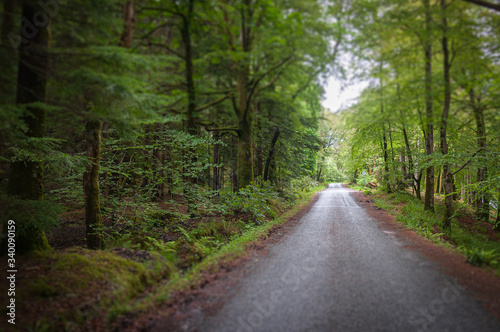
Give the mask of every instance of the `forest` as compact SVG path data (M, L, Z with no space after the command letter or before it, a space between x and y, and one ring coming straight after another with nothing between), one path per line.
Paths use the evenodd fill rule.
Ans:
M203 273L232 260L306 205L327 183L343 183L363 193L424 237L458 248L472 264L488 266L499 272L500 188L500 6L493 1L465 0L282 0L42 0L4 1L0 9L0 200L2 265L20 272L16 281L16 316L31 331L119 330L117 323L169 300L174 291L189 288L203 280ZM324 109L325 85L331 76L342 82L347 91L355 81L368 83L355 103L340 110Z

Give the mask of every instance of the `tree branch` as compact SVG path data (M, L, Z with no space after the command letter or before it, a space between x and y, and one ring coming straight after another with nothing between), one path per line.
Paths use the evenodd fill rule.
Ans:
M160 47L164 48L168 51L182 59L186 58L185 57L184 55L172 49L166 45L165 44L157 43L148 42L148 45Z
M249 109L251 99L257 87L261 80L275 70L279 68L293 58L293 54L290 55L279 62L272 67L253 82L250 82L251 87L247 98L245 112L244 110L244 115L246 118L246 115ZM266 86L266 88L272 85L275 81L272 80L271 83ZM277 75L276 80L277 80L283 71L282 71Z
M222 102L230 97L235 92L233 91L232 91L220 98L212 101L198 108L196 108L196 112L198 112L213 106Z
M481 0L464 0L464 1L478 5L484 7L495 10L500 12L500 5L496 4Z
M479 152L485 149L483 146L482 148L481 148L473 154L469 160L461 167L456 171L452 173L451 172L451 176L455 175L457 173L467 166Z
M231 127L217 128L211 128L207 127L210 125L206 125L205 128L206 131L232 131L236 133L237 134L239 134L239 130L240 129Z

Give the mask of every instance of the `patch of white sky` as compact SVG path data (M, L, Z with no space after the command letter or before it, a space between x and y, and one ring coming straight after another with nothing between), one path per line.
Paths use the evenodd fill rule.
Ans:
M323 84L323 86L325 93L321 102L323 107L334 113L347 109L357 102L363 90L369 86L369 80L360 79L356 72L358 72L360 68L354 68L352 56L344 53L340 59L340 66L345 70L345 75L330 75Z

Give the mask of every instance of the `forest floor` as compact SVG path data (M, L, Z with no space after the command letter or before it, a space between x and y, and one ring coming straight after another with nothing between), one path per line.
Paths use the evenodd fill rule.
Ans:
M16 281L17 323L15 327L1 320L0 330L11 331L25 330L36 331L100 331L121 330L130 325L131 319L145 310L153 312L157 303L175 301L184 290L197 289L213 277L211 272L217 265L223 271L239 264L246 255L244 249L255 250L260 247L259 241L278 231L284 218L291 222L298 218L301 208L309 203L316 188L287 208L281 207L280 217L263 219L261 226L254 223L249 213L236 212L228 215L201 212L196 218L183 218L179 221L171 215L188 215L180 197L174 197L177 201L175 205L164 203L159 205L154 215L161 214L153 222L117 223L108 218L102 218L108 242L108 249L104 251L92 251L85 249L84 209L70 209L62 214L60 225L47 235L54 251L18 256L18 273ZM236 242L226 253L225 244ZM0 282L2 289L8 289L5 279ZM114 241L112 237L119 237L122 241ZM0 301L7 295L2 293ZM184 300L189 301L190 295Z

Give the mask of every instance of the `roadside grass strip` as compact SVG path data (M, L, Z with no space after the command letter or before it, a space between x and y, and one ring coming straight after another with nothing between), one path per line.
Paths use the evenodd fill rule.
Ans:
M464 254L466 259L470 264L483 267L490 267L494 269L496 274L500 276L500 242L493 240L481 232L481 228L478 222L478 227L473 231L458 222L456 218L464 211L465 207L455 207L455 213L452 223L452 229L451 234L446 234L443 229L442 220L442 216L443 208L442 204L435 204L436 212L424 211L424 207L423 203L413 196L407 193L399 193L383 194L377 193L373 195L373 201L376 206L386 211L396 217L397 222L402 223L406 228L414 230L418 234L442 246L454 249Z

